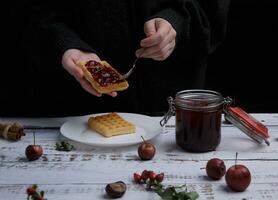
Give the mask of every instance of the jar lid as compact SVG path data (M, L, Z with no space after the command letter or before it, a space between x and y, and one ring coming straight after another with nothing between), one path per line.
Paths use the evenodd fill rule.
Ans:
M266 139L269 138L268 132L268 128L249 114L244 111L240 108L239 107L235 107L227 106L224 110L225 115L225 119L230 122L245 133L247 135L254 140L259 143L263 143L264 142L268 145L270 145L269 141Z

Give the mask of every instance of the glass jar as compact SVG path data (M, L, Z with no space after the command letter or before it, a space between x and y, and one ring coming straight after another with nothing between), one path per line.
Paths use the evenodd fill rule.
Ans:
M176 132L176 144L187 151L196 152L206 152L215 150L219 144L221 139L221 122L222 112L225 116L225 119L241 130L256 142L260 144L265 143L270 146L268 128L263 124L247 113L239 107L232 106L232 99L228 97L223 98L223 97L219 92L208 90L185 90L177 93L174 100L172 97L168 97L169 110L160 122L161 126L164 126L172 115L176 114L176 126L175 124Z
M219 93L214 91L208 90L185 90L177 93L174 100L170 97L168 100L170 107L168 114L168 118L164 119L167 122L170 116L169 115L170 114L175 112L176 116L176 144L185 150L192 152L206 152L215 150L219 144L221 139L221 116L223 110L224 100L223 96Z

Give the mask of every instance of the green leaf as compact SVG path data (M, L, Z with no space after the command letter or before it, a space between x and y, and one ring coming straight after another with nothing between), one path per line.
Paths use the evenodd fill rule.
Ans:
M38 187L37 184L33 184L32 187L35 191Z
M40 196L43 197L44 195L44 191L42 191L44 190L40 191Z
M68 151L72 150L73 148L73 146L67 143L63 146L65 146L65 150Z
M152 190L158 194L163 200L194 200L198 199L199 195L196 191L188 192L187 191L186 185L176 186L169 186L165 188L160 182L147 180L145 183L146 183L146 189L148 190Z
M63 141L60 143L56 143L55 148L56 150L61 151L70 151L75 147L73 145L67 142Z
M196 200L199 196L200 195L196 192L195 191L191 192L187 192L186 194L190 200Z
M178 196L178 200L195 200L199 197L198 193L194 192L179 192L177 196Z
M166 188L162 188L164 187L161 185L154 187L154 191L164 200L196 200L199 196L197 192L185 192L187 191L178 192L177 193L176 188L180 189L181 187L182 186L178 187L170 186Z

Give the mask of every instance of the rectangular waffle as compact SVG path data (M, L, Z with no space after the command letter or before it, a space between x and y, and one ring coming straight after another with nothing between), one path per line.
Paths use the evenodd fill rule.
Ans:
M92 129L96 131L105 137L110 137L118 135L126 134L135 133L135 129L136 129L135 125L127 121L117 114L117 113L114 112L112 113L101 115L94 117L90 117L88 121L88 126Z
M115 91L120 91L124 90L128 88L128 82L124 79L122 79L122 75L114 68L107 62L105 61L98 62L93 60L91 60L87 62L81 62L80 61L79 66L82 70L86 79L90 82L92 86L97 92L102 93L109 93Z

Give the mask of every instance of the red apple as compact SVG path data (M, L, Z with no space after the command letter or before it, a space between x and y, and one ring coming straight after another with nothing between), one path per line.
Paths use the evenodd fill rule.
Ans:
M43 152L43 150L41 146L40 145L36 145L35 142L35 134L33 134L34 140L34 144L32 145L28 145L26 149L25 150L25 154L28 159L29 160L31 161L36 160L42 156Z
M153 144L146 142L143 138L143 137L141 138L145 141L143 143L139 145L138 149L138 153L139 157L143 160L150 160L154 157L156 150L155 146Z
M36 160L42 156L43 152L43 150L41 146L39 145L28 145L25 151L25 154L28 159L29 160L31 161Z
M234 191L241 192L245 190L249 185L251 181L251 176L250 172L246 166L236 164L229 168L225 176L226 184L227 182L228 187ZM236 155L236 161L237 159L237 153Z
M153 144L149 143L143 143L139 146L138 151L139 157L143 160L150 160L154 157L156 150L155 146Z
M219 180L220 179L225 175L226 171L226 167L223 160L222 160L218 158L214 158L210 159L207 163L206 168L207 175L211 178L215 180Z

